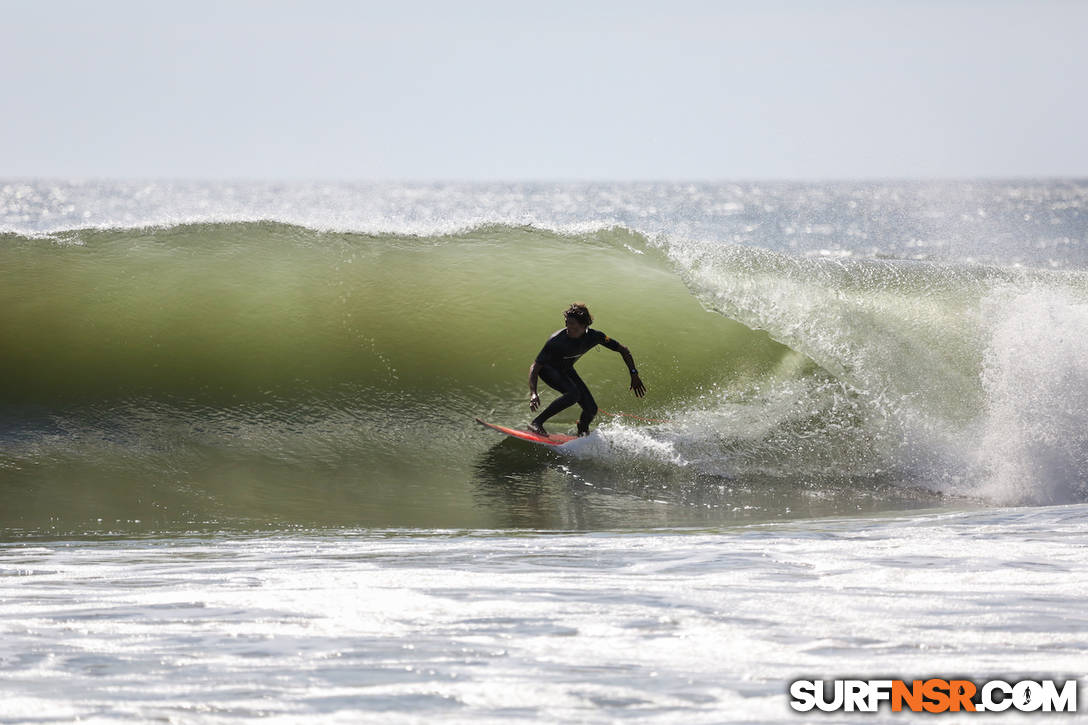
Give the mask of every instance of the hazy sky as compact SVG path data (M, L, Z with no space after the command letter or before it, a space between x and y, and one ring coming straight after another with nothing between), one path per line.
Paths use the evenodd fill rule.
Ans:
M0 118L0 178L21 176L292 179L617 180L1088 176L1088 1L864 1L663 2L411 2L242 2L190 0L175 2L0 0L4 108Z

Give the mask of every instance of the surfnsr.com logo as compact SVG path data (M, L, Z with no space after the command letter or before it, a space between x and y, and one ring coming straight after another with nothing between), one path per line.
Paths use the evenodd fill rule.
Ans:
M912 681L885 679L861 680L796 680L789 686L790 706L797 712L808 712L815 709L826 712L876 712L886 702L893 712L907 711L935 713L956 712L1003 712L1011 709L1022 712L1077 712L1077 680L1024 680L1012 683L995 679L978 685L970 680L932 678Z

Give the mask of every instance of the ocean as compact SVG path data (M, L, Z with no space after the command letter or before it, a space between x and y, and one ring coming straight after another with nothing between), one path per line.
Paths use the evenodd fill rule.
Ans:
M85 181L0 180L0 722L424 722L797 722L788 687L796 679L1087 679L1088 513L1088 182L1081 180L545 184ZM649 394L634 398L621 357L598 347L577 364L602 410L592 434L556 451L507 439L472 422L527 423L527 368L573 300L588 303L597 328L631 349ZM902 720L886 707L876 715L821 715L821 720ZM550 422L551 431L574 429L571 410Z

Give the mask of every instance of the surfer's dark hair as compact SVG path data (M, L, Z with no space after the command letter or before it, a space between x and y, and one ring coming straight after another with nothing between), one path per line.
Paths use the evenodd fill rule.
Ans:
M584 326L587 327L592 324L593 319L586 305L581 302L576 302L571 304L569 308L564 312L564 317L570 319L574 319Z

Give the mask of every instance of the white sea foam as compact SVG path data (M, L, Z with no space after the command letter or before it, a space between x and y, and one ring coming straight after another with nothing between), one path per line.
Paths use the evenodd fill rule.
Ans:
M679 466L687 466L687 461L677 452L674 444L655 435L652 429L626 426L621 423L611 423L602 426L589 436L571 442L562 447L565 453L581 457L588 457L603 461L621 462L636 458L647 458Z
M986 473L978 490L988 498L1014 503L1050 504L1083 501L1088 492L1088 303L1056 289L1027 290L998 290L986 301L987 318L992 321L992 339L986 354L983 377L987 400L978 465Z
M797 722L786 695L788 683L796 678L966 676L972 678L1083 677L1087 551L1083 505L1045 509L826 520L740 527L712 532L601 533L573 535L511 535L501 532L379 532L86 542L50 542L0 547L0 691L5 719L12 722L81 719L105 723L170 719L215 723L257 721L509 722L516 721Z

